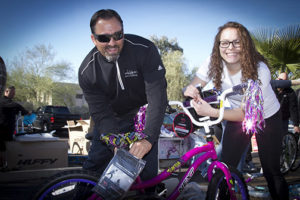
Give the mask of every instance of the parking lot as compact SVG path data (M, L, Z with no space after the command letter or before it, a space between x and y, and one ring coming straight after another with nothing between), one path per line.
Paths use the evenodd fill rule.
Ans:
M0 172L0 200L25 199L31 199L32 196L47 179L49 177L61 171L67 170L76 169L80 168L80 166L75 166L74 163L72 167L63 168L59 168L39 170L32 170L14 171ZM267 191L266 182L263 177L255 179L248 183L250 190L249 189L250 196L252 200L266 199L270 199ZM287 181L290 186L290 192L292 199L296 199L296 195L300 196L300 192L295 191L300 188L300 168L296 172L288 172L285 176ZM202 187L204 194L207 187L207 181L201 176L200 172L197 172L190 182L197 183L201 189ZM259 160L257 156L257 153L253 153L253 160L256 166L260 167ZM177 172L178 178L182 177L186 169L182 169L178 174ZM252 186L258 188L258 190L251 190ZM83 156L80 162L82 162L85 158Z

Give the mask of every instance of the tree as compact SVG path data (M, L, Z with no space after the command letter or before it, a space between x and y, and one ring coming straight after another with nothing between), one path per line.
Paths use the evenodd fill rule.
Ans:
M54 63L55 54L51 45L47 46L43 45L37 45L32 48L25 51L13 60L8 71L8 85L13 85L17 88L16 99L17 101L26 102L30 102L36 107L45 103L46 102L52 102L52 97L53 91L58 90L56 89L64 90L64 86L56 87L56 81L61 80L59 81L68 80L74 73L69 64L65 62Z
M188 74L187 76L188 71L185 64L184 63L183 53L183 49L179 46L176 39L169 40L167 37L163 36L160 38L155 37L157 36L151 36L150 38L158 48L164 65L166 69L166 78L168 86L167 91L169 101L170 100L180 100L183 98L182 93L182 88L186 86L188 82Z
M64 105L70 107L68 108L75 106L74 98L76 95L77 91L81 90L80 86L77 84L73 83L69 83L55 82L54 85L55 91L54 89L52 93L53 97L53 105Z
M291 78L299 78L300 62L300 25L293 25L295 26L290 26L280 29L274 29L262 28L252 33L252 36L255 43L256 47L261 54L266 58L271 66L271 72L273 76L277 76L281 72L287 72Z
M183 96L182 95L182 88L186 86L188 82L187 78L186 73L187 70L182 57L182 53L179 51L175 51L163 55L162 58L164 64L166 68L166 78L168 85L167 91L169 100L182 100Z
M150 40L154 43L159 50L161 55L175 51L179 51L183 53L183 49L178 44L176 39L170 39L170 40L165 36L161 36L163 37L159 38L156 36L150 36Z

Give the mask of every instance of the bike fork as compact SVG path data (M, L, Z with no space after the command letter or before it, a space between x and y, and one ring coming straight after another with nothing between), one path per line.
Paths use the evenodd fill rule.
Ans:
M208 180L211 181L213 175L216 168L220 169L224 174L226 176L224 177L226 181L230 195L230 199L233 200L237 200L234 190L234 183L232 177L228 168L225 163L223 163L219 161L215 161L209 166L208 171Z

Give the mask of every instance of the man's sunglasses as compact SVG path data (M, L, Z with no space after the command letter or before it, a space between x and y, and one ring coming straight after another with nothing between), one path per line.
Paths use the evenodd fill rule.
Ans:
M102 34L100 35L94 34L94 36L99 42L106 43L110 42L111 38L112 38L116 41L117 41L123 38L124 37L123 30L116 32L112 34Z

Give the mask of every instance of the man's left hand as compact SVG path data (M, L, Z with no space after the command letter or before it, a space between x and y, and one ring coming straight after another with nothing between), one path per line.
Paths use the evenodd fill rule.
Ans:
M145 139L143 139L133 143L132 146L129 151L132 155L140 159L141 159L151 150L152 146L152 144Z

